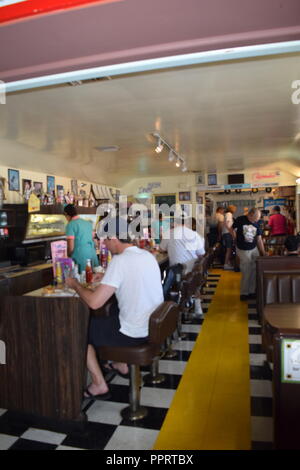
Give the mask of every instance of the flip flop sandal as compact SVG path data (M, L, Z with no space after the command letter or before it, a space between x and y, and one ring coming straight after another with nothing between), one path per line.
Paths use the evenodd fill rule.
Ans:
M84 392L84 398L90 398L94 400L107 400L111 398L111 394L110 391L107 392L103 394L94 395L89 391L88 387L87 387Z

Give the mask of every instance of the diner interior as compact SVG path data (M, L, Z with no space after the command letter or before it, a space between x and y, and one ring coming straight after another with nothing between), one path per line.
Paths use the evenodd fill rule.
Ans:
M300 449L297 435L300 419L299 389L300 313L300 256L286 256L285 237L273 237L268 223L275 205L292 222L291 236L300 232L300 92L300 7L297 1L274 2L206 1L153 0L129 0L103 2L29 16L8 18L0 4L0 44L6 44L0 54L0 142L0 450L255 450ZM85 361L90 308L73 296L43 295L53 282L53 244L66 240L65 204L75 204L80 218L88 220L96 231L100 219L98 205L128 207L142 203L149 215L154 204L188 206L188 215L196 218L198 234L205 239L205 252L188 276L181 275L164 296L167 302L157 313L157 324L149 324L154 344L128 352L130 379L114 374L109 384L112 398L106 401L83 398L83 391L89 380ZM234 249L232 255L234 270L224 270L224 249L219 239L211 241L209 235L216 208L231 205L237 206L236 217L246 214L252 207L261 210L262 237L266 253L256 261L256 298L240 301L241 274ZM158 245L144 232L137 244L155 254L164 284L169 271L167 254L159 252ZM105 360L121 360L115 351L100 351ZM107 266L99 240L96 247L100 265ZM164 325L164 337L157 325ZM179 321L173 322L174 310ZM163 214L165 222L171 215Z

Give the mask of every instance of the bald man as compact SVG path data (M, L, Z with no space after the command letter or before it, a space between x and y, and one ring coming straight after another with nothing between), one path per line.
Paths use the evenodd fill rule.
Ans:
M233 225L233 229L236 230L237 248L237 253L240 259L240 268L242 275L241 283L240 300L245 301L252 298L256 298L255 289L256 291L256 258L260 255L258 254L265 255L264 245L262 239L262 232L258 224L261 214L259 210L255 208L251 208L246 216L244 215L237 218Z

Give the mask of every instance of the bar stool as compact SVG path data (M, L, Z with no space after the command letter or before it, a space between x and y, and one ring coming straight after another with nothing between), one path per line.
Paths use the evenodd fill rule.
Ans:
M168 337L170 337L177 327L178 311L178 306L173 302L164 302L152 313L149 319L149 340L141 345L132 347L108 347L104 346L97 349L99 355L102 360L109 360L117 362L126 362L129 368L130 378L129 400L130 405L121 411L122 417L131 421L139 420L145 417L148 412L147 408L140 406L140 389L141 381L140 366L147 366L154 363L152 370L153 377L158 374L158 361L160 357L160 347Z

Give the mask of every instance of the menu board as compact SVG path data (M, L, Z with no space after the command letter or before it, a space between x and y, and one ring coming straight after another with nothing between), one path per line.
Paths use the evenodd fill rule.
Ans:
M174 205L176 204L176 194L161 194L163 195L159 195L155 196L155 204L160 206L163 205L167 206L170 208ZM168 212L167 209L167 207L165 207L165 210L162 210L163 213Z

